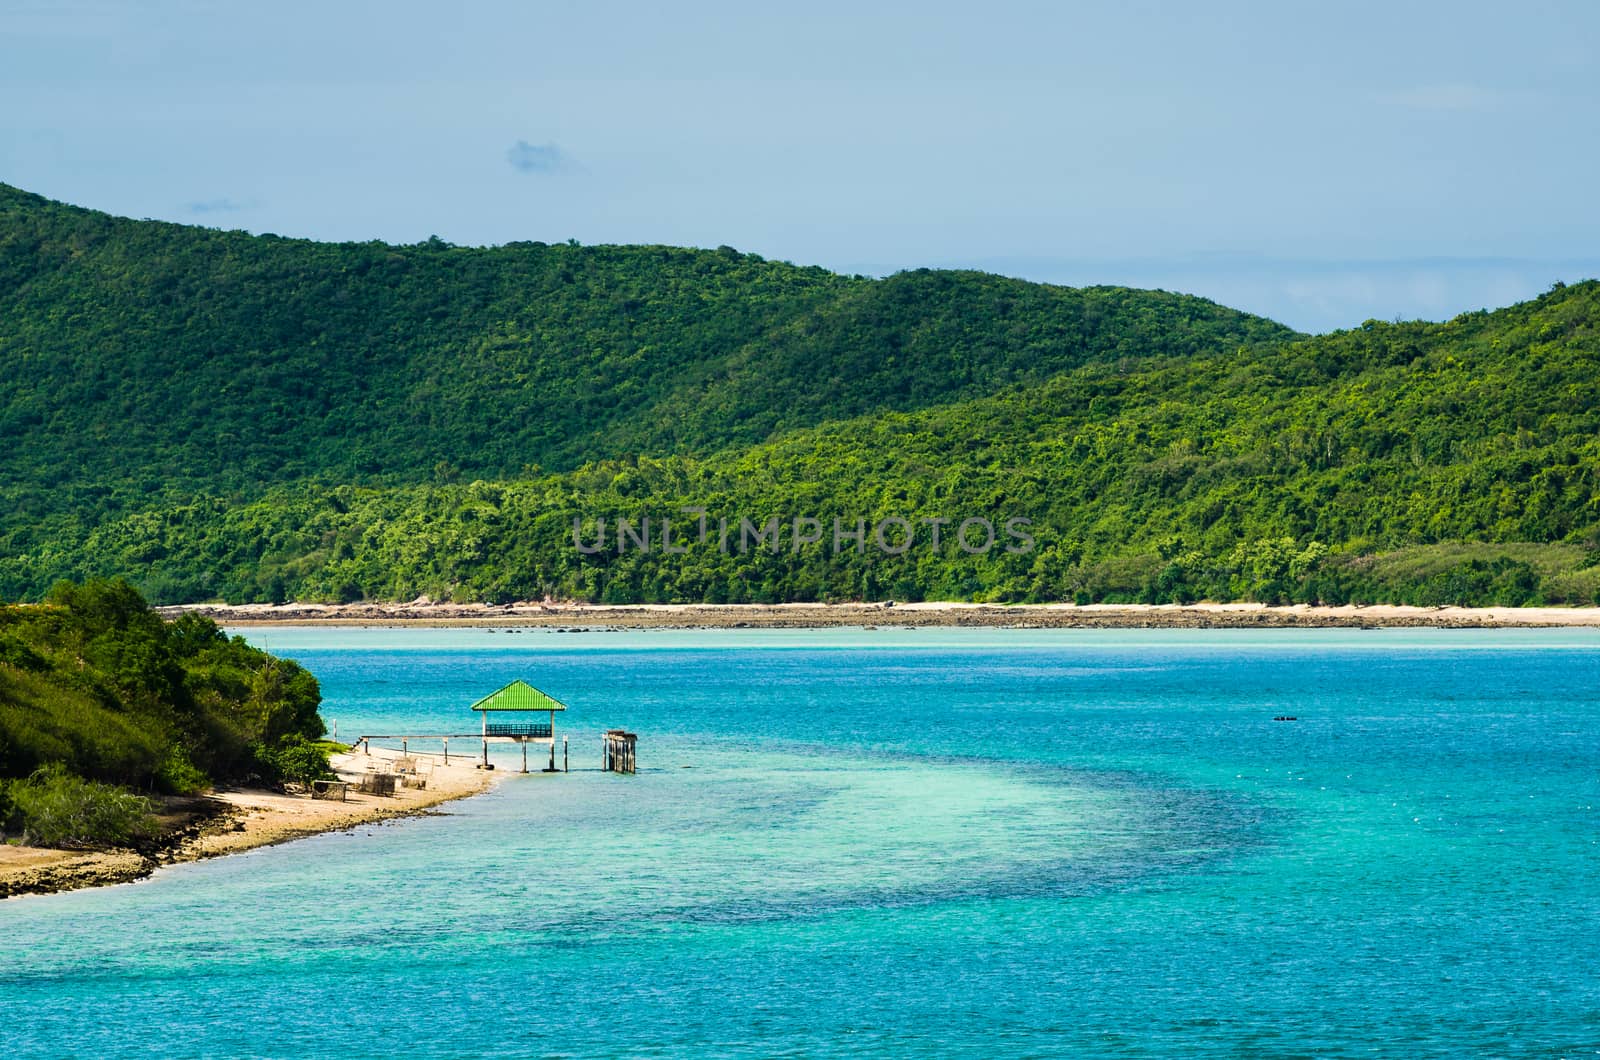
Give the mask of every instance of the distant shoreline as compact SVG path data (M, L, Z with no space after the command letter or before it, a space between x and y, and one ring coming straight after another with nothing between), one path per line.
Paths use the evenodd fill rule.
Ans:
M1460 607L1263 605L1251 603L1145 604L1034 604L1016 605L949 603L729 604L614 605L561 603L453 604L421 600L408 603L241 605L205 604L157 608L166 618L193 611L230 626L327 624L372 626L510 626L630 629L655 628L687 629L885 627L1110 628L1368 628L1389 627L1464 628L1600 627L1600 608L1536 607Z

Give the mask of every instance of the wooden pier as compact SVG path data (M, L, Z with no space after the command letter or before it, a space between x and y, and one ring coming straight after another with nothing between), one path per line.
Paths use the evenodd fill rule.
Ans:
M607 730L603 737L603 771L630 774L636 773L636 748L637 734L620 729Z
M508 742L522 747L522 773L529 772L527 748L528 743L549 745L548 763L543 772L567 772L569 767L568 736L561 736L562 761L558 769L556 761L555 713L567 710L565 704L523 681L517 680L473 703L469 709L480 714L480 732L371 734L356 737L354 746L366 745L369 754L371 739L399 741L401 757L410 756L410 741L437 741L442 744L444 765L450 765L450 740L470 740L481 744L480 769L494 769L488 758L488 747L491 742ZM610 729L603 736L603 771L636 774L636 734L622 729ZM545 719L535 720L542 713Z

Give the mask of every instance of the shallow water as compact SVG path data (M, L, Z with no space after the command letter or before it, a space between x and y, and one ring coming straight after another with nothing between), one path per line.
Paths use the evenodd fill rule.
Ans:
M1579 1056L1600 1054L1600 882L1600 635L1592 631L788 631L560 633L550 631L270 629L247 636L315 671L340 734L470 730L470 701L521 675L570 704L557 729L572 736L572 774L518 776L441 816L373 826L160 873L136 885L0 903L0 1031L6 1056L645 1055ZM600 730L622 724L641 733L638 777L598 773Z

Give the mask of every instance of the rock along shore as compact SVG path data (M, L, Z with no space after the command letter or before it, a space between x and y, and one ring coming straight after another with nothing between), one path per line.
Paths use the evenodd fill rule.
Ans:
M205 798L206 808L172 830L153 848L145 850L74 851L0 845L0 899L25 894L41 894L131 882L147 877L162 866L205 859L386 820L429 813L441 803L481 793L505 774L479 771L458 761L447 767L435 764L424 789L398 789L392 797L350 792L344 803L258 790L222 790ZM380 765L398 753L376 749L376 755L335 755L334 768L344 779L356 779L371 765Z
M168 618L192 610L229 626L300 624L572 627L588 629L684 628L689 629L870 627L1135 628L1193 629L1299 627L1330 628L1422 627L1439 628L1570 627L1600 626L1600 608L1512 607L1472 608L1455 607L1263 605L1259 604L1119 605L918 603L603 605L564 603L462 604L421 601L406 603L240 605L206 604L159 608Z

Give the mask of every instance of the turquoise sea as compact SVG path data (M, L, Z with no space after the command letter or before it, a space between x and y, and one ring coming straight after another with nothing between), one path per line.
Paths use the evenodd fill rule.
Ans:
M1600 1056L1600 633L1589 631L643 631L295 629L250 630L251 641L300 660L318 675L339 733L472 728L467 703L519 676L567 701L573 772L517 777L438 816L367 827L163 872L132 886L0 902L0 1057L932 1056L1355 1057ZM639 776L599 773L599 731L616 725L639 732Z

